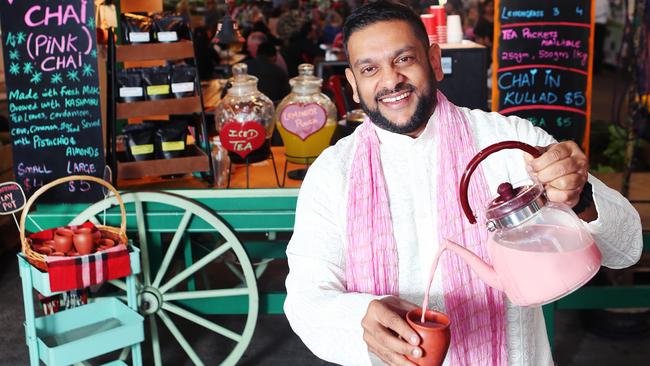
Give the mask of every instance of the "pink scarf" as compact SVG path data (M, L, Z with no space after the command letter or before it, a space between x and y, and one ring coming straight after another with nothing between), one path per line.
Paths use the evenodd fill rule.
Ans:
M349 177L347 223L346 279L348 292L370 293L377 295L399 295L398 255L379 150L379 141L372 125L367 121L358 128L356 148ZM451 319L451 344L449 356L452 365L506 365L505 305L502 292L491 288L483 283L456 254L444 254L442 258L444 296L446 311ZM489 263L486 246L488 230L480 224L472 225L464 217L458 198L459 184L466 165L477 152L469 124L462 111L450 102L439 90L437 96L437 105L433 120L436 124L437 192L438 226L437 230L439 243L447 238L463 245ZM469 189L469 199L472 207L481 207L490 199L483 171L479 168L474 174ZM486 222L484 217L478 217L478 223Z

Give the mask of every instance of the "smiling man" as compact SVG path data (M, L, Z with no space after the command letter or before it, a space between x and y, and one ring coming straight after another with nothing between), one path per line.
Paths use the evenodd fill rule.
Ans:
M450 103L436 87L442 76L439 46L430 44L420 17L405 6L378 0L356 10L347 18L343 31L350 68L345 72L355 97L369 117L353 134L322 153L309 170L298 199L294 232L287 250L290 271L286 281L287 293L285 312L292 327L313 353L324 360L347 365L387 364L412 365L404 356L422 357L421 340L404 320L404 314L428 297L429 306L450 315L452 339L445 365L553 365L541 307L522 308L509 303L502 292L486 286L454 253L442 255L430 292L425 294L429 271L440 243L447 239L461 243L487 261L487 228L469 224L463 216L458 197L461 176L467 163L478 151L500 141L515 140L539 147L543 154L537 159L526 158L520 150L505 150L483 161L480 171L473 176L470 191L471 207L484 207L502 182L519 182L529 179L529 174L544 185L548 201L564 203L578 213L603 255L603 265L612 268L628 267L637 261L642 249L640 217L627 200L587 173L587 159L574 142L559 142L524 119L458 107ZM486 219L480 212L479 223Z

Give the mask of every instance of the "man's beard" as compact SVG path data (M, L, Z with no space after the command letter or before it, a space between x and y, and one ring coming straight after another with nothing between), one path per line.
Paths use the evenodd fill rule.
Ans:
M428 87L419 98L415 111L405 125L399 125L385 117L379 110L379 99L384 96L402 91L408 91L414 94L415 88L412 84L406 83L398 83L393 90L385 89L376 94L375 99L378 107L374 110L370 109L360 96L361 107L375 125L383 129L394 133L403 134L407 134L417 130L427 123L434 109L436 103L435 92L437 84L432 71L429 75L429 80Z

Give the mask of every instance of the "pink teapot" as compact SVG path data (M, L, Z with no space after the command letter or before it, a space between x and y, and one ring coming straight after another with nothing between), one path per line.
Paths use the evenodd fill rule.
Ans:
M488 250L493 266L488 265L472 252L459 245L447 240L444 247L462 257L477 275L490 286L505 292L512 303L521 306L538 306L557 300L582 286L596 274L601 264L601 254L590 234L586 231L582 222L567 205L548 201L543 187L540 183L515 187L506 182L499 185L498 194L488 205L486 212L488 235ZM481 151L470 161L461 180L460 193L461 205L470 223L477 223L468 201L467 193L470 177L479 163L492 153L505 149L518 148L536 157L541 154L532 146L517 141L506 141L489 146Z

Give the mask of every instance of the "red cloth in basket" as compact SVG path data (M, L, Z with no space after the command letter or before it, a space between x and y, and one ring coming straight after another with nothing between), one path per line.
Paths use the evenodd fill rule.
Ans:
M127 276L131 273L130 263L128 250L123 243L109 249L87 255L71 257L58 257L48 256L46 260L49 275L51 291L62 291L87 287L92 285Z
M86 255L68 257L50 256L46 256L46 262L50 283L50 290L53 292L83 288L110 280L127 276L131 274L130 259L127 247L122 243L111 248ZM50 229L35 233L29 236L35 244L40 244L44 241L52 239L56 229ZM88 222L80 226L93 228L95 227L92 223ZM75 227L67 227L74 229Z

